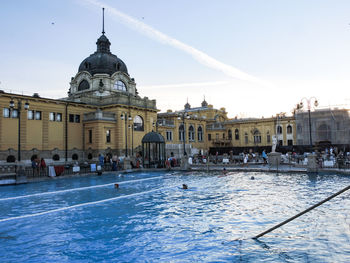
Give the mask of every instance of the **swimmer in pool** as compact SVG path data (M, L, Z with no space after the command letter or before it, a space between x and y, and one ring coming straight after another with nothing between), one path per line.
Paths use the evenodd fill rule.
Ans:
M224 166L222 173L223 174L217 177L222 177L227 176L227 171L225 167Z
M188 189L188 186L185 184L183 184L182 187L182 189Z
M114 186L117 190L119 188L119 184L115 183L117 184L114 184Z

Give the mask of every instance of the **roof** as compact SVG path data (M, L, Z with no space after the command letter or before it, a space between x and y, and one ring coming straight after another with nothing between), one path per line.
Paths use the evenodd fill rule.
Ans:
M142 143L165 143L164 137L159 133L153 131L148 133L142 138Z

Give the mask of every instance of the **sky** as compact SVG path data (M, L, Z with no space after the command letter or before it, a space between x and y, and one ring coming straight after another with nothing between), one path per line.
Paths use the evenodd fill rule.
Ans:
M46 98L61 98L67 96L70 79L77 74L80 63L96 50L96 42L102 31L102 12L101 7L105 7L105 32L111 43L111 51L126 63L130 76L136 80L139 96L157 100L157 107L163 112L169 109L182 110L187 100L192 107L199 107L204 98L217 109L225 107L229 117L269 117L281 112L290 113L299 101L316 97L321 107L336 106L350 108L350 73L350 0L222 0L215 1L203 0L179 0L173 1L151 0L13 0L0 2L0 89L9 92L31 95L36 92Z

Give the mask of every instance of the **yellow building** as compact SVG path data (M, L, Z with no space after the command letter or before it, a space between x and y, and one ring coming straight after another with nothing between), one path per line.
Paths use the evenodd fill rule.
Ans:
M158 130L164 137L166 141L166 148L168 156L171 152L181 157L185 152L189 155L215 153L217 150L220 154L232 152L235 154L252 149L253 151L271 150L273 140L276 140L276 144L286 150L290 150L295 143L296 139L295 130L295 118L285 116L285 114L279 114L270 118L265 118L229 119L225 108L215 109L204 100L201 107L192 108L188 102L183 110L174 112L169 110L165 113L158 113ZM185 137L183 134L185 128Z
M51 160L83 160L95 158L100 154L109 155L129 155L135 151L140 149L143 136L152 130L152 126L157 117L156 100L150 100L146 97L142 98L138 95L134 79L130 77L125 63L115 55L110 52L110 43L103 31L101 36L97 41L97 51L82 61L78 72L71 80L67 98L57 100L53 99L42 98L37 94L26 96L1 92L0 97L0 106L3 111L0 117L0 158L7 161L22 160L28 160L39 157Z

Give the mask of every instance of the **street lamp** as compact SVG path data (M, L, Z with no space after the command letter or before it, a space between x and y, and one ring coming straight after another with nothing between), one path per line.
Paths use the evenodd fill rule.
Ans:
M155 122L154 121L152 126L156 128L156 132L158 132L158 127L163 125L161 124L163 123L158 123L158 121Z
M309 121L309 132L310 148L310 152L312 152L312 146L313 148L312 139L311 122L311 113L312 101L314 105L314 107L316 107L318 106L318 102L316 98L315 97L305 98L306 97L302 98L300 103L298 104L297 105L297 109L299 110L303 108L304 106L303 102L304 100L307 104L308 113Z
M15 103L13 99L12 98L9 104L10 110L10 115L12 110L17 110L18 118L18 158L17 158L19 163L21 160L21 125L20 127L21 119L21 118L22 100L18 98L17 101L17 108L15 108ZM27 100L24 105L24 109L27 110L29 109L29 104Z
M132 157L134 154L133 150L134 150L133 144L134 138L134 131L137 127L136 124L135 126L133 122L133 125L131 125L127 126L131 129L132 127Z
M185 149L185 142L186 138L185 127L185 118L190 119L190 115L185 111L184 112L178 113L178 120L182 120L183 130L182 135L183 133L183 144L184 156L187 155Z
M129 114L129 118L126 112L122 113L120 117L122 118L120 119L125 121L125 154L127 158L128 156L128 152L127 139L128 141L127 136L128 128L127 121L132 119L132 118Z

